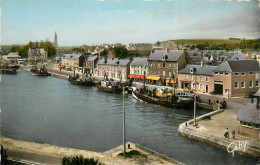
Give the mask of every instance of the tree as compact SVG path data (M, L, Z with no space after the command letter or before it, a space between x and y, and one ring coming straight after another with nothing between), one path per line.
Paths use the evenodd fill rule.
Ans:
M128 56L128 50L123 46L117 46L119 47L114 47L115 56L118 58L127 58Z
M20 47L15 45L12 45L9 52L19 52L20 51Z
M106 49L105 49L100 52L100 56L106 56L108 54L108 50Z
M161 42L160 44L160 41L157 41L155 45L158 46L160 46Z
M84 48L78 47L74 47L73 46L72 51L76 53L81 53L85 54L85 52Z

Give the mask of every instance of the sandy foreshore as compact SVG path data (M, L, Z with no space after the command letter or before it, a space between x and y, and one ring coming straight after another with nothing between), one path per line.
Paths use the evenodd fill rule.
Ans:
M107 165L112 165L116 164L120 165L122 164L126 165L139 164L144 164L142 165L148 164L155 165L160 164L164 165L181 164L181 163L177 161L164 156L157 153L148 149L130 142L126 143L131 145L129 150L127 147L127 152L133 150L137 150L146 157L140 156L132 158L124 158L117 155L123 152L123 147L122 145L103 153L83 150L76 149L57 146L53 145L36 143L32 142L23 141L5 137L4 136L0 136L1 143L6 150L7 148L7 155L10 159L12 157L17 159L21 159L29 161L32 161L44 164L61 164L61 159L66 156L72 156L81 155L90 158L94 158Z

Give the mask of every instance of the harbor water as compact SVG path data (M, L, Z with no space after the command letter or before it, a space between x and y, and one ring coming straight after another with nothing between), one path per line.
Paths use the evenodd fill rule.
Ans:
M0 88L1 128L0 131L2 135L13 138L28 141L57 145L67 147L100 152L104 152L122 144L123 120L122 94L112 94L101 92L95 87L84 87L73 85L66 80L53 77L42 77L34 76L29 72L18 72L18 75L1 75ZM205 143L184 138L178 132L178 125L193 117L193 110L173 109L141 102L129 95L126 99L126 141L130 141L136 143L184 163L189 164L234 164L238 165L253 164L257 164L257 158L236 154L234 157L224 149ZM198 110L197 115L206 114L208 110Z

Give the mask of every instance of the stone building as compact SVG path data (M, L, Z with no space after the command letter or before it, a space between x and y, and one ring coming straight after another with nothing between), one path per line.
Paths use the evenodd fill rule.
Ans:
M148 64L147 57L134 57L130 64L130 75L129 73L128 77L131 78L135 79L135 81L142 81L144 78L145 75L145 78L148 72Z
M10 64L17 64L18 63L18 59L22 58L20 57L22 56L19 56L18 52L10 52L6 57Z
M187 63L187 58L188 58L184 50L152 50L148 58L148 75L147 77L148 83L167 86L177 86L178 71L185 67Z
M94 73L94 71L97 67L98 59L99 59L97 55L93 55L95 56L88 56L88 57L84 63L83 65L85 72L88 76L92 76Z
M121 80L126 81L129 74L130 66L130 59L121 59L113 58L115 59L102 58L98 63L98 68L95 74L95 76L101 77L105 77L104 76L106 72L107 77L110 78L117 80L123 79Z
M204 65L203 61L201 64L202 65L191 65L189 64L184 68L179 71L178 78L178 87L183 89L187 91L194 91L196 87L196 91L206 93L210 93L214 91L214 69L216 69L216 66Z
M78 53L79 54L72 53L74 54L64 54L62 57L61 63L60 67L61 67L67 70L78 70L79 72L79 59L82 54Z
M217 67L214 71L214 92L215 94L219 94L230 97L244 96L247 94L256 92L258 90L260 81L260 71L258 62L257 62L253 60L238 60L234 61L226 61L217 66Z
M42 48L38 49L37 47L37 49L33 49L29 48L28 55L28 63L32 65L36 65L38 63L43 63L47 62L47 52Z
M247 104L243 107L242 107L238 113L237 120L241 121L240 122L240 133L250 137L255 138L260 140L260 127L259 129L260 121L260 88L257 93L256 92L255 97L257 97L257 101L256 104L250 103Z

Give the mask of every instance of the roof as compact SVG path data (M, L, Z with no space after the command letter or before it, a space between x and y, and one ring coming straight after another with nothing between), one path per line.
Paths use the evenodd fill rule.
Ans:
M260 71L259 65L257 61L251 60L238 60L234 61L226 61L222 63L217 67L215 71L228 72L241 72L256 71Z
M98 63L100 65L109 65L118 66L116 65L120 66L124 66L128 65L128 64L130 61L130 59L123 59L117 60L119 59L106 59L106 64L105 62L105 58L101 59Z
M61 57L65 58L70 59L75 59L79 58L82 54L78 53L79 54L65 54Z
M148 66L148 62L147 57L134 57L130 65L141 66Z
M222 63L216 67L215 71L222 72L232 72L231 68L230 67L228 62L226 61Z
M40 49L32 49L30 48L28 52L28 56L41 56L41 54Z
M256 109L256 104L253 104L249 103L247 104L243 107L242 107L238 113L237 120L244 122L246 122L256 124L260 124L260 110L258 109Z
M95 61L96 60L98 56L96 55L92 56L88 56L88 60L86 61Z
M180 74L190 74L191 67L192 68L196 68L196 72L192 74L197 75L206 75L210 76L214 75L214 72L213 72L216 67L217 66L204 65L203 67L200 65L192 65L188 64L187 66L186 64L186 67L180 70L179 73Z
M7 56L7 58L20 58L22 57L18 55L18 52L10 52Z
M190 56L191 60L192 58L193 63L197 63L203 61L203 58L200 56Z
M184 52L183 50L168 50L170 51L164 50L154 50L152 51L151 52L148 58L148 61L164 61L163 60L164 55L165 56L166 54L168 58L164 60L165 61L176 61L176 63Z

